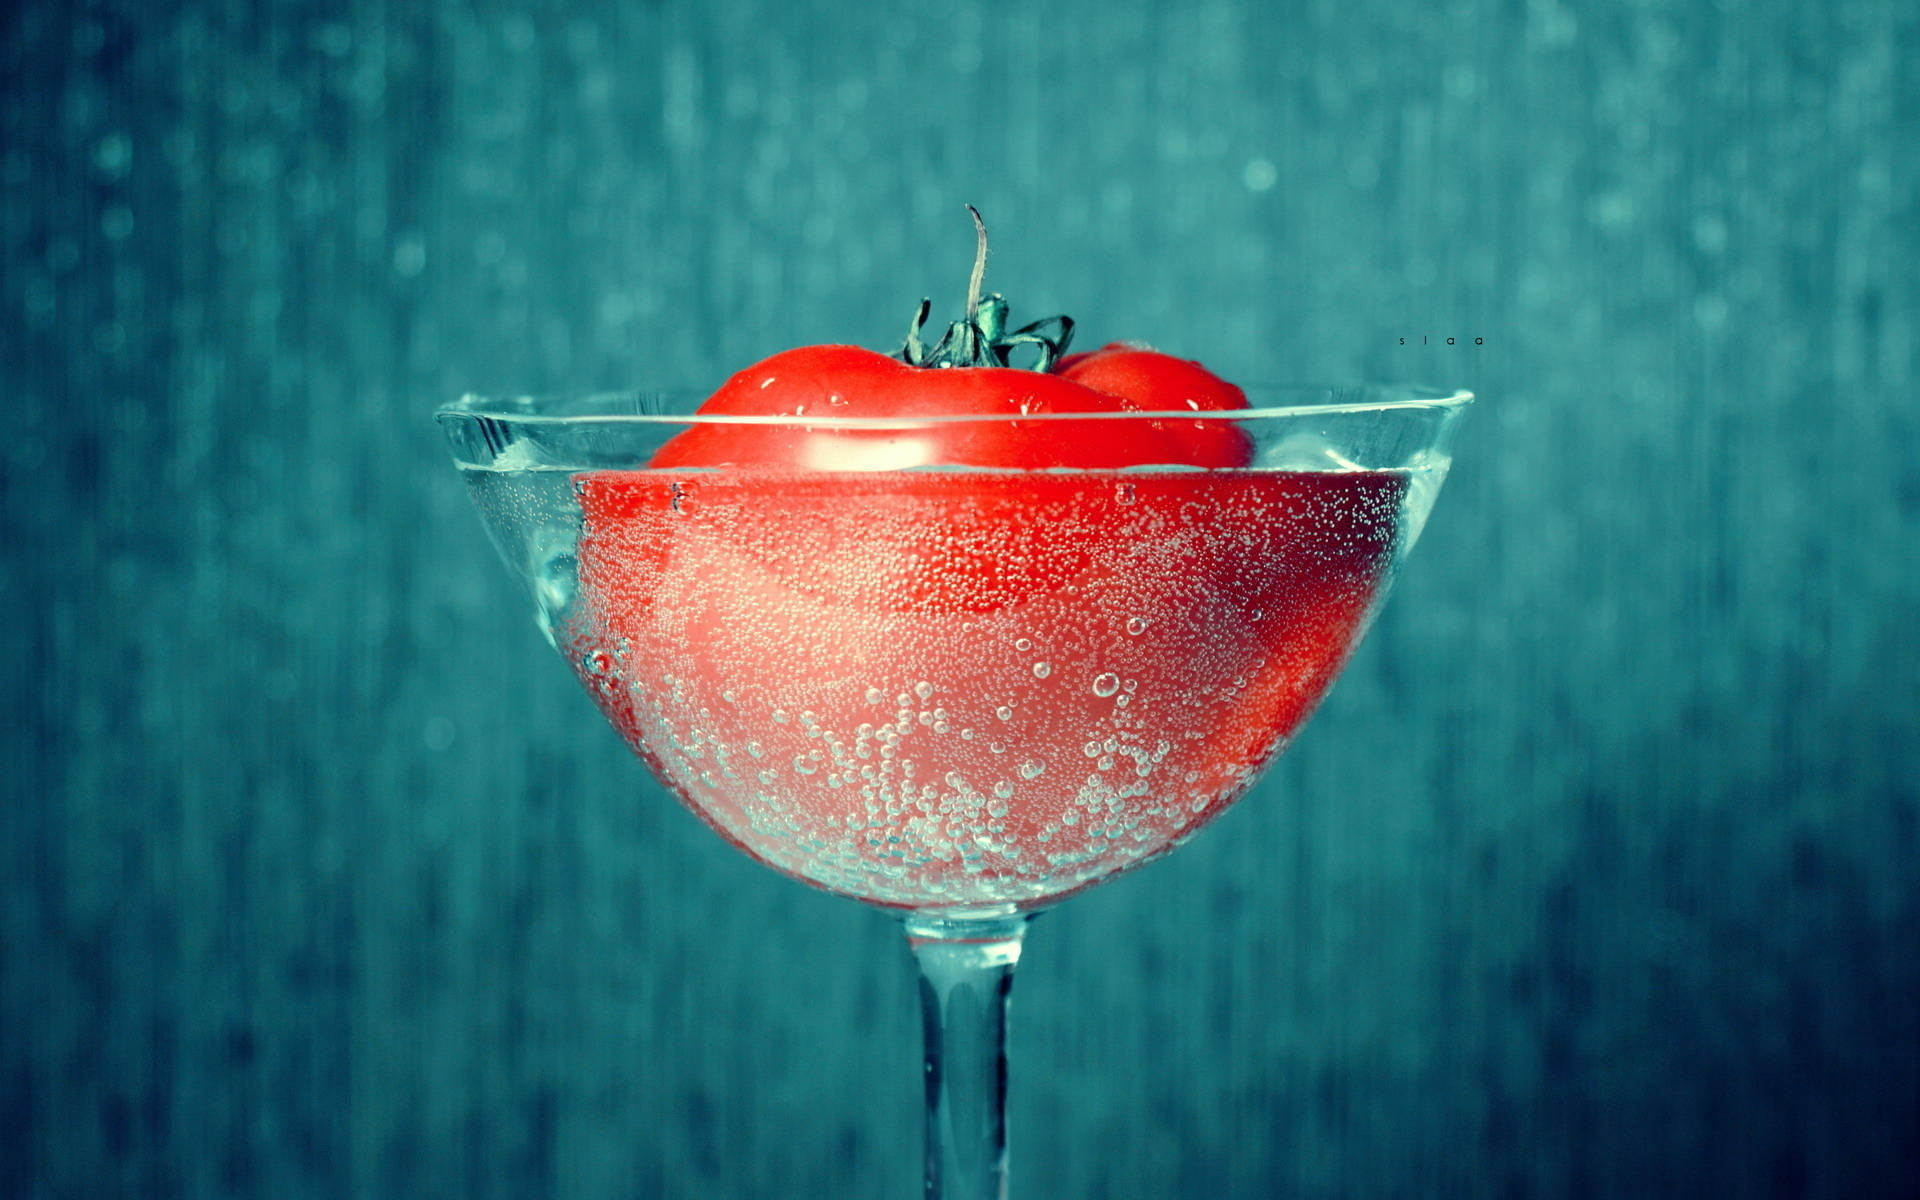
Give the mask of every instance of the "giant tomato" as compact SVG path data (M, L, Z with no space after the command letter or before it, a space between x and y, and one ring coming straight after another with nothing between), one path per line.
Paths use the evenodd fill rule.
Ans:
M582 512L576 617L565 648L610 719L697 814L755 857L819 886L890 906L951 909L1040 904L1163 852L1235 799L1320 698L1355 640L1392 558L1405 480L1395 474L1252 471L1251 441L1234 421L1206 416L1246 407L1245 395L1198 364L1126 344L1055 361L1063 346L1047 341L1040 371L1009 368L1006 350L1035 327L1000 338L1004 302L969 303L970 317L927 355L911 333L902 360L850 346L812 346L777 354L735 375L703 405L700 416L778 420L693 422L640 470L587 472L574 480ZM898 425L846 428L843 418L881 419Z

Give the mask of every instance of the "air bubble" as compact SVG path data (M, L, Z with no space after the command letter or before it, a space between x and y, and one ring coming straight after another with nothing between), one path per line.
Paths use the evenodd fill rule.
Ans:
M1031 780L1041 775L1045 769L1045 764L1037 760L1028 760L1019 766L1019 773L1025 779Z
M1115 673L1107 672L1099 675L1093 680L1092 691L1096 696L1104 698L1113 696L1119 691L1121 683L1119 678Z
M1045 661L1039 661L1034 664L1032 670L1036 678L1043 679L1047 678L1051 672L1051 664Z
M929 699L934 691L933 685L929 682L924 680L917 683L914 687L914 694L922 701Z
M1009 706L1003 706L996 708L996 716L1003 721L1010 721L1014 714L1014 710Z
M884 693L878 687L870 687L866 690L865 699L868 704L880 704L884 702Z
M1022 652L1032 649L1032 644L1031 640L1023 637L1016 640L1014 644L1015 649Z
M995 796L1001 799L1010 799L1014 792L1014 785L1009 781L1002 781L996 783L993 790ZM1005 815L1003 812L995 815Z
M1129 635L1137 636L1144 632L1150 623L1145 618L1138 616L1132 616L1126 621L1125 628Z

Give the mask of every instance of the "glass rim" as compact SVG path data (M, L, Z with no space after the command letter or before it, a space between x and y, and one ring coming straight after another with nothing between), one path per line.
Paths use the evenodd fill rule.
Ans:
M1042 423L1157 420L1245 421L1307 416L1404 411L1458 411L1476 398L1466 389L1394 384L1358 385L1253 385L1242 388L1254 405L1244 409L1105 412L982 413L873 417L818 415L747 415L635 410L671 402L693 406L709 394L691 389L617 390L577 394L495 395L469 392L433 411L434 418L445 421L479 419L511 425L756 426L803 426L814 429L882 430L1011 421ZM1300 402L1272 403L1283 398Z

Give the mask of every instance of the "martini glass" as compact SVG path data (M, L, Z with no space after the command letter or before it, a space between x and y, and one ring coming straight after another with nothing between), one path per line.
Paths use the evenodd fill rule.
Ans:
M619 393L566 400L466 397L437 415L495 545L531 593L539 626L638 756L687 808L745 854L800 881L898 914L921 973L927 1090L926 1195L931 1200L985 1200L1006 1195L1005 1006L1027 919L1058 900L1167 853L1232 805L1288 743L1343 667L1424 525L1449 465L1448 435L1471 397L1462 391L1379 388L1251 390L1248 411L889 419L689 416L698 397ZM1247 467L1199 469L1173 462L1112 469L999 470L940 461L942 446L1025 446L1011 461L1046 461L1032 449L1137 435L1177 446L1233 438L1248 447ZM775 462L696 470L647 467L672 438L746 425L780 451Z

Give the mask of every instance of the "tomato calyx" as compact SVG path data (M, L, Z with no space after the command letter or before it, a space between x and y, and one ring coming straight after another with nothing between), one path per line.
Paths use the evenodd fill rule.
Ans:
M1031 346L1037 353L1031 369L1041 373L1049 372L1065 353L1073 335L1074 321L1065 315L1048 316L1011 331L1006 328L1009 306L1002 294L981 295L988 241L983 219L974 205L967 206L976 228L976 252L962 321L953 322L934 346L926 346L921 334L932 307L930 298L921 300L902 347L892 356L910 366L931 369L995 367L1011 367L1013 352Z

